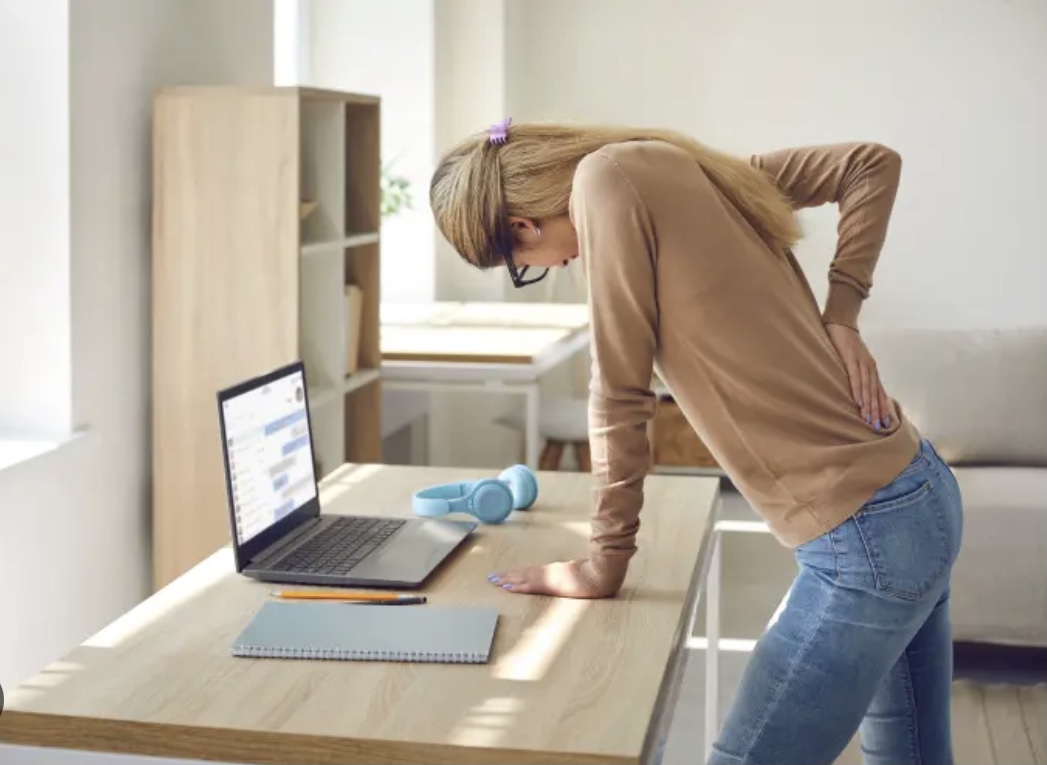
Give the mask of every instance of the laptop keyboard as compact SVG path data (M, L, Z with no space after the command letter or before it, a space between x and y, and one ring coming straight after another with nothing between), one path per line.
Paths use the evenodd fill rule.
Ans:
M404 524L405 520L344 517L337 519L320 532L279 560L271 567L275 570L323 574L336 574L346 572L372 552Z

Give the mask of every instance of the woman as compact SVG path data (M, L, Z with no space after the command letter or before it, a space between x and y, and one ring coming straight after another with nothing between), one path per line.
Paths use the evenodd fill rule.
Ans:
M468 263L482 269L504 266L519 287L579 258L587 279L592 341L590 440L596 503L589 551L578 558L492 574L491 581L511 592L582 598L609 597L619 590L634 552L650 451L646 428L656 406L650 383L656 370L709 450L782 544L794 549L799 569L781 613L758 642L710 758L712 763L832 763L859 728L867 763L950 763L951 640L948 611L949 579L962 534L962 501L952 473L885 391L857 327L886 233L900 175L900 157L880 144L858 143L785 150L741 160L717 153L674 131L510 124L508 120L462 142L443 158L432 179L431 203L438 228ZM822 311L791 251L799 237L795 208L838 204L838 239Z

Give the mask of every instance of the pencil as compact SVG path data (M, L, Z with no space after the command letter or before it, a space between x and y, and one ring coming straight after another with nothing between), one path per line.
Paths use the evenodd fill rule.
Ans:
M289 591L270 591L272 596L280 599L297 600L325 600L359 602L373 602L386 603L396 601L425 602L424 596L389 593L349 591Z
M424 604L428 600L423 596L408 596L389 600L375 600L353 601L349 600L337 601L343 604L358 605L407 605Z

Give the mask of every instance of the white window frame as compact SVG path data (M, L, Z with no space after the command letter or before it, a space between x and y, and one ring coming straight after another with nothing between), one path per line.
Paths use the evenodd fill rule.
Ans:
M0 470L51 450L73 438L72 383L70 141L69 0L0 0L0 89L5 95L5 117L0 126L0 359Z

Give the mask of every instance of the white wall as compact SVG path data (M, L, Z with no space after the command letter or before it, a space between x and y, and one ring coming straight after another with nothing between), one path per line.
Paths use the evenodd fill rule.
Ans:
M86 436L58 451L0 472L0 581L22 583L5 589L0 637L0 684L13 686L135 604L149 590L150 425L150 290L151 102L155 87L170 83L268 84L272 82L272 4L263 0L73 0L69 2L70 90L37 87L38 109L60 115L66 102L71 113L71 259L73 416L88 428ZM28 59L15 65L17 78L32 68ZM56 202L46 194L35 202L42 207ZM9 72L9 49L0 53ZM61 13L50 22L61 26Z
M505 0L439 0L435 22L436 141L432 169L440 155L466 135L484 129L507 115L509 93L507 77L508 47L516 33L508 26L512 2ZM471 393L437 393L432 396L429 433L429 461L434 464L491 467L503 466L520 459L520 436L489 423L508 407L521 406L523 398ZM439 300L495 301L504 299L507 281L504 273L479 271L466 265L433 226L436 248L436 295Z
M435 19L435 150L430 175L440 155L464 137L501 120L506 113L508 97L506 71L510 38L516 35L506 28L509 13L506 0L441 0L437 5ZM500 300L505 284L504 275L465 267L461 259L433 227L436 243L436 293L439 300Z
M311 9L311 0L273 0L274 36L273 46L274 74L274 85L282 87L299 85L308 81L311 55L310 25Z
M510 108L515 118L607 121L678 128L722 149L746 153L796 144L867 139L885 142L900 150L905 164L890 234L863 317L867 323L959 327L1047 322L1043 287L1047 280L1047 233L1041 213L1047 206L1047 124L1044 95L1047 90L1047 5L1037 0L951 0L836 2L812 0L746 5L727 0L651 0L641 5L626 0L535 0L513 6L508 31L517 44L508 66ZM799 254L820 297L824 294L826 269L834 243L835 210L826 208L804 218L810 235Z
M414 207L382 223L382 299L386 302L432 300L434 292L434 254L427 200L433 153L434 118L433 35L434 0L306 0L311 7L308 22L310 53L305 85L378 95L382 98L381 152L383 162L410 181Z
M796 144L864 139L884 141L901 151L906 165L889 236L863 316L864 323L957 327L1046 323L1047 235L1041 212L1047 208L1047 128L1043 93L1047 91L1047 6L1037 0L951 0L836 2L806 0L748 5L728 0L571 0L531 0L504 4L504 65L490 65L501 74L505 114L516 120L559 120L674 127L719 148L744 154ZM446 444L444 462L500 466L517 440L489 424L491 411L462 411L433 430L434 442ZM819 297L824 298L827 269L835 241L836 209L825 208L802 216L809 235L797 252ZM441 144L502 118L493 101L469 112L439 83L438 115L454 128L442 137ZM476 279L446 254L439 262L439 283L445 294L483 295ZM585 393L585 361L557 375L548 387ZM581 279L564 279L552 289L558 299L584 299ZM505 299L545 299L541 293L504 286ZM491 59L476 55L472 68L486 67ZM494 408L517 405L507 398L491 404Z

